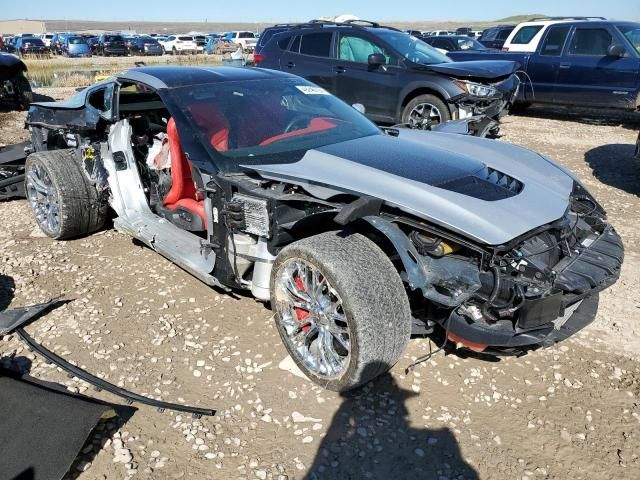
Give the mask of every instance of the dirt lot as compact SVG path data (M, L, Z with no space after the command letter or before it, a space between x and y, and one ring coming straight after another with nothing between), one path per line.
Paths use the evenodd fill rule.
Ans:
M507 117L501 139L540 151L574 170L610 213L610 219L625 239L627 254L621 280L602 295L597 321L571 340L553 348L495 362L455 355L438 356L405 376L407 363L430 349L427 339L413 339L407 352L390 374L353 394L342 396L316 388L290 367L267 308L249 298L229 296L209 288L158 255L109 228L86 239L56 243L38 232L24 200L0 204L0 271L5 295L13 288L13 305L36 303L62 294L72 301L27 329L49 348L119 385L156 398L218 408L216 417L197 420L170 412L159 413L143 405L125 425L102 424L74 466L74 475L82 479L120 478L375 479L423 478L428 479L640 479L640 328L638 290L640 281L639 164L631 157L639 124L627 118L595 117L534 109L525 115ZM28 352L16 338L0 340L0 355L29 370L36 377L64 383L72 389L86 391L86 384L72 380ZM25 138L22 113L0 113L0 142L9 143ZM89 390L89 394L117 402L116 398ZM46 92L57 99L69 91Z

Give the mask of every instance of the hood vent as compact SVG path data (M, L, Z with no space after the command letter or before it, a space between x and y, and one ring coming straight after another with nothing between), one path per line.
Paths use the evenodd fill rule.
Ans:
M520 193L523 187L523 184L514 178L487 166L482 171L477 174L479 177L496 185L504 188L510 191L514 194Z
M491 167L486 166L481 170L474 174L462 177L442 183L434 186L440 188L458 193L482 200L489 201L494 201L506 199L516 195L520 193L524 186L521 182Z

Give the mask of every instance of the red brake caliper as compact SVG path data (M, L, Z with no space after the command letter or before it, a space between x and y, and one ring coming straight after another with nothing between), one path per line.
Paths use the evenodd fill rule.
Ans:
M305 324L305 321L310 314L310 312L302 308L298 307L293 307L297 318L300 323ZM299 276L295 280L295 282L300 291L306 291L302 280ZM307 324L302 327L302 331L306 333L309 329L311 325Z

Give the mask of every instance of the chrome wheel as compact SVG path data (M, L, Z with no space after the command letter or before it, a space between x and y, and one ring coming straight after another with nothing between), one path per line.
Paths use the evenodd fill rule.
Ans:
M435 105L428 103L421 103L414 107L409 114L408 122L411 129L427 129L432 125L439 125L442 121L442 115L439 109Z
M304 366L316 375L325 379L335 379L341 377L348 367L351 350L349 327L341 298L320 270L305 260L294 258L284 262L275 278L276 319L290 350Z
M53 234L57 233L60 227L60 215L58 195L47 171L42 165L34 164L29 167L26 177L26 188L29 201L38 225L45 231Z

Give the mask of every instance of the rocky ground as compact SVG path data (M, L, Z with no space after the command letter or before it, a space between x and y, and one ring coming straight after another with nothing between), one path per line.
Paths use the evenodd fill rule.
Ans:
M610 219L625 239L627 254L621 280L602 295L597 321L572 339L550 349L493 362L463 355L439 355L407 375L403 370L411 361L431 348L428 339L413 339L404 357L388 375L352 394L340 395L320 389L299 375L285 354L268 309L247 297L227 295L208 287L148 249L109 228L88 238L57 243L42 235L33 223L26 200L0 204L0 280L5 299L11 290L15 306L40 302L61 295L72 301L27 328L32 335L59 354L120 386L156 398L218 409L216 417L196 419L169 411L161 413L142 405L127 423L103 422L92 435L69 476L84 479L138 478L355 479L425 478L430 479L640 479L640 336L638 285L640 281L639 164L631 157L639 125L633 118L594 117L548 110L532 110L524 116L507 116L501 139L540 151L574 170L610 213ZM0 341L2 361L30 369L32 376L66 384L69 389L117 402L117 398L87 389L87 385L68 377L27 351L17 338L9 336ZM25 138L22 113L1 113L0 142L9 143ZM47 92L56 98L69 92Z

